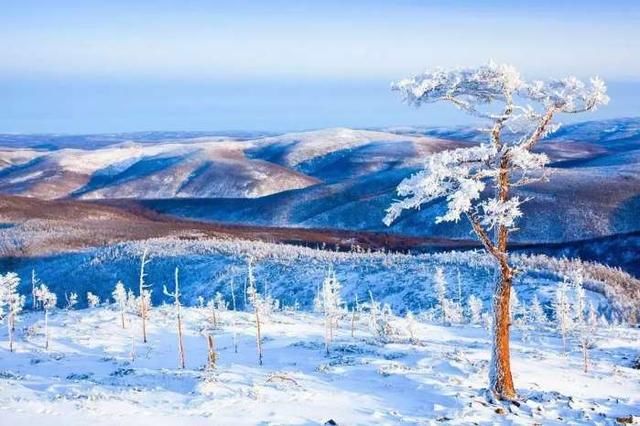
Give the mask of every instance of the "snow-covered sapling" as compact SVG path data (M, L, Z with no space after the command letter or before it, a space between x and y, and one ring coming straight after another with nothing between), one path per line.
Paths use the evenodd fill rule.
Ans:
M588 373L589 359L589 350L595 342L595 334L597 326L597 314L593 304L587 301L586 293L583 286L582 275L580 279L576 281L574 289L575 293L574 315L575 327L579 344L583 355L583 371Z
M43 308L45 312L45 349L48 350L49 346L49 340L48 319L50 311L56 307L57 301L57 297L55 293L51 292L45 284L41 283L39 287L35 290L35 295L38 301Z
M566 353L567 345L567 336L573 325L572 311L568 293L569 287L568 282L566 279L559 283L556 289L554 305L556 324L562 338L563 346L563 352Z
M223 312L227 311L228 307L228 303L225 301L224 297L221 292L216 292L213 301L218 312Z
M163 286L163 291L166 296L173 298L173 302L175 310L177 321L178 349L179 355L179 360L180 368L185 369L185 354L183 336L182 321L181 308L179 284L179 268L176 267L174 275L175 283L174 292L169 292L166 286Z
M249 256L247 263L247 277L246 281L247 287L246 292L248 300L254 311L256 327L256 340L259 365L263 365L263 356L261 332L261 317L265 307L265 301L261 295L257 291L253 269L253 258Z
M147 343L147 326L146 322L148 317L148 312L150 308L151 298L151 294L150 285L145 282L146 273L145 272L145 268L149 261L147 258L148 251L145 247L141 260L139 278L139 313L142 320L142 326L143 342Z
M438 305L441 320L444 325L449 325L453 323L460 323L463 319L463 314L461 305L447 297L447 281L445 277L443 268L437 267L434 276L434 288Z
M536 293L531 300L530 307L528 311L528 321L535 325L545 325L548 321L547 317Z
M329 353L329 346L333 339L333 330L339 317L342 312L342 300L340 294L341 285L337 278L334 270L332 266L330 266L326 274L322 284L322 305L324 313L325 323L325 349L327 356Z
M77 293L73 292L67 295L65 292L66 308L66 310L71 310L78 302L78 297Z
M475 295L469 296L467 304L468 304L469 317L471 324L482 324L482 316L483 304L481 300Z
M216 328L218 327L218 324L216 312L216 305L214 300L209 300L206 305L210 313L209 320L213 327Z
M32 269L31 279L31 283L32 289L31 288L32 304L32 309L35 310L38 308L38 302L36 296L36 290L40 284L40 280L36 277L35 269Z
M231 279L230 284L230 290L232 301L233 318L233 322L232 327L233 327L232 334L234 350L235 353L238 353L237 332L237 310L234 283L233 279Z
M378 316L380 309L380 303L375 300L373 294L371 290L369 290L369 295L370 299L369 306L369 327L371 332L374 336L378 336Z
M97 307L100 303L100 297L96 295L89 291L86 296L87 298L87 303L89 308L93 308Z
M17 274L9 271L6 275L0 275L0 319L6 322L8 332L10 352L13 352L14 346L14 337L15 325L18 316L22 311L25 301L25 297L19 294L18 289L20 282L20 280Z
M120 313L121 323L122 328L125 329L125 312L127 308L127 293L122 282L118 281L116 284L114 289L112 293L112 296L118 309Z
M409 342L413 344L417 341L415 337L417 324L414 316L412 312L411 311L407 311L405 318L406 327L409 337Z
M207 370L211 370L215 369L217 360L217 355L214 337L210 334L207 334L206 338L207 340L208 357L207 358Z
M394 89L402 93L407 102L416 106L438 102L448 102L470 115L489 121L488 143L431 154L426 160L425 169L402 181L398 187L398 195L403 198L389 206L384 222L389 226L405 209L418 209L421 205L440 199L446 199L447 208L444 214L436 218L436 222L456 222L465 216L480 242L492 257L500 274L499 282L494 286L493 305L493 346L489 374L489 382L492 393L498 399L513 400L516 396L511 370L509 342L510 312L510 291L514 275L514 268L507 251L510 233L516 230L516 223L523 213L520 207L525 200L512 191L513 187L522 185L545 178L545 165L550 161L545 154L532 152L540 140L554 130L553 120L557 113L579 113L592 110L608 102L605 83L594 77L588 85L574 77L548 81L525 81L513 66L490 63L476 68L447 70L439 69L394 83Z
M447 282L444 273L443 268L437 266L434 276L434 288L438 305L440 309L440 314L442 323L444 324L448 323L448 301L446 296L447 286Z

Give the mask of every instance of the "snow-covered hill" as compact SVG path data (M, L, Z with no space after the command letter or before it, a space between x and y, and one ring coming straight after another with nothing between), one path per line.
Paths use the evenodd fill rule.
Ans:
M467 238L470 230L466 223L436 225L432 219L444 209L441 201L429 204L419 211L408 212L388 229L382 223L383 211L395 197L394 190L398 182L420 168L424 157L431 153L477 142L481 134L471 129L394 128L378 131L337 128L256 138L186 134L155 136L138 134L134 141L124 142L125 136L109 135L112 144L90 149L66 148L34 149L33 141L6 141L10 147L0 149L0 192L46 198L114 199L119 198L137 199L146 207L159 212L193 219L240 224L394 232L399 234L451 238ZM550 181L519 188L522 197L534 197L524 208L526 214L513 238L521 242L562 242L640 231L640 216L636 214L640 204L640 118L569 124L539 146L552 158Z

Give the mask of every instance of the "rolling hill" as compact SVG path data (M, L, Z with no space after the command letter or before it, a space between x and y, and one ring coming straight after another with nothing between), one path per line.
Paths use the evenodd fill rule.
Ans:
M168 215L194 220L271 227L315 228L392 233L420 237L468 239L470 228L464 223L435 225L432 218L444 209L442 202L435 202L418 211L406 213L389 229L380 222L385 209L395 197L394 190L399 181L419 169L423 158L430 153L476 143L483 135L470 128L432 129L404 127L378 130L328 129L279 135L163 133L68 138L38 136L14 138L4 135L0 139L6 147L0 149L0 193L47 199L97 200L102 203L122 205L124 200L132 200L140 207ZM533 198L525 207L526 215L514 240L524 243L544 243L572 241L640 231L640 119L631 118L567 125L539 146L553 160L549 182L533 184L519 189L521 195ZM87 145L81 149L79 140Z

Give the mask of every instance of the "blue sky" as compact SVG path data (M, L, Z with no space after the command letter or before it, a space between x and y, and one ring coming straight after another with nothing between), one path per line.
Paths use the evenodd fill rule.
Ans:
M435 66L468 66L492 60L516 64L526 76L542 78L572 74L582 77L598 74L609 82L612 98L610 106L582 119L640 115L640 7L631 1L590 2L546 1L529 2L467 1L245 1L223 2L201 1L28 1L0 1L0 132L49 132L78 133L147 130L205 130L254 129L280 131L333 126L373 127L399 124L442 125L466 123L466 118L449 108L433 107L417 111L403 105L389 89L389 81Z

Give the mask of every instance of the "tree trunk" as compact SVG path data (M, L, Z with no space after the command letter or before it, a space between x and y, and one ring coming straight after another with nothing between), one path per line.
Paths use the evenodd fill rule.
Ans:
M11 315L8 320L8 328L9 342L10 352L13 352L13 328L14 330L13 322L13 318Z
M215 343L214 339L211 334L207 334L208 356L208 369L213 370L211 369L215 369L217 358L215 347Z
M142 322L143 342L143 343L147 343L146 322L146 303L144 297L145 296L142 296L141 301L141 306Z
M587 373L588 371L588 352L587 341L585 340L584 339L582 343L583 355L584 369L584 373Z
M256 336L257 348L259 360L259 365L262 366L263 364L262 346L261 337L261 328L259 311L257 307L255 308L256 330Z
M124 311L121 310L121 324L123 329L125 329L125 322Z
M48 350L49 344L48 322L48 310L45 310L45 350Z
M494 299L493 350L489 374L490 388L496 398L503 400L512 400L516 398L516 393L514 387L511 370L510 359L510 349L509 345L510 339L510 293L512 282L512 272L508 265L502 265L500 281L497 283L494 295Z
M356 308L352 309L351 327L351 337L354 338L355 324L355 309Z
M185 367L185 357L183 339L182 326L181 315L179 311L178 310L177 319L178 336L179 344L179 351L180 365L183 370Z

